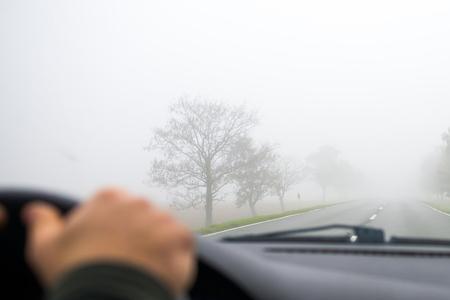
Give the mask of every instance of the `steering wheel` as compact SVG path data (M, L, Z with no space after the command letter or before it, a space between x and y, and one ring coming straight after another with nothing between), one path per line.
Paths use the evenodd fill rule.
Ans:
M8 189L6 190L0 190L0 203L7 211L8 217L6 226L0 229L0 294L2 299L19 299L38 300L43 299L43 288L26 262L24 252L25 247L26 229L21 218L21 212L23 207L27 204L36 200L45 202L56 206L64 215L78 204L75 200L68 197L40 191L17 189Z
M6 209L8 216L7 224L0 229L0 299L16 299L39 300L44 299L44 289L25 260L25 253L26 229L21 217L22 208L27 204L34 201L41 201L54 205L64 216L79 203L72 198L53 193L34 190L20 189L0 189L0 204ZM196 253L198 265L197 271L197 278L194 285L189 292L190 299L252 299L231 280L219 272L208 263L207 255L208 251L213 253L216 251L209 251L207 246L212 244L198 238L198 248Z

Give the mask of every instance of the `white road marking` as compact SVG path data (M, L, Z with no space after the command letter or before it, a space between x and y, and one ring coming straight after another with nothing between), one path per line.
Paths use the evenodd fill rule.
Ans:
M447 216L450 216L450 214L448 213L446 213L442 211L437 209L426 203L423 203L424 205L437 212L441 214L443 214Z
M381 206L377 209L379 210L383 210L384 209L383 206Z
M309 213L323 209L324 208L319 208L300 213L282 217L265 221L263 221L246 225L241 226L228 229L221 231L203 235L201 236L205 237L212 236L226 232L227 232L244 228L260 224L276 221L304 214Z
M373 214L369 219L371 221L373 221L377 216L377 214Z

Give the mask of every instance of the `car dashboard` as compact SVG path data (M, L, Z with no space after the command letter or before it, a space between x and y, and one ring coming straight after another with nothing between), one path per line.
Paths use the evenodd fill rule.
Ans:
M427 299L448 299L450 294L450 248L444 247L385 245L353 245L301 243L283 243L225 242L210 240L198 237L199 266L197 279L189 294L191 300L251 299L256 300L331 299L335 298L348 300L373 299L396 299L400 300Z

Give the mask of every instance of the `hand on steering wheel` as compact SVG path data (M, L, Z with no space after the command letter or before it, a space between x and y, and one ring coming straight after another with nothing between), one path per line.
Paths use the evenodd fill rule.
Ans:
M191 281L194 267L193 258L193 240L191 234L169 215L150 204L147 200L132 196L122 190L108 189L98 193L86 203L64 216L76 203L68 199L40 193L11 191L0 192L0 202L7 212L7 224L0 233L0 261L7 267L0 271L0 278L7 289L18 283L25 285L27 289L13 290L9 291L14 298L39 299L42 295L42 288L30 270L24 259L25 229L22 220L24 220L28 228L27 257L33 268L46 285L50 285L63 273L76 266L96 261L117 261L135 265L157 277L171 291L176 295L182 293ZM34 199L40 199L42 203L29 205Z

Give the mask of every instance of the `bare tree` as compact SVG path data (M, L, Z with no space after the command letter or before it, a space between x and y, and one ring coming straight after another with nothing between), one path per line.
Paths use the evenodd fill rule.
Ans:
M278 197L282 211L285 211L284 199L286 194L290 188L304 179L306 174L304 165L303 167L295 163L291 160L285 158L281 158L277 160L277 167L275 180L273 189L276 196Z
M240 168L232 175L236 186L236 203L238 207L248 204L252 216L257 216L256 203L261 200L266 196L270 194L273 189L277 175L275 166L276 156L272 147L268 145L254 146L250 139L242 139L235 152L238 158L234 161L239 162Z
M205 225L212 225L213 213L213 202L219 199L219 193L231 180L231 176L237 165L232 161L234 157L232 150L236 147L236 143L249 134L249 130L257 123L254 114L247 112L242 106L236 107L228 106L222 103L195 99L180 98L178 102L170 107L171 118L164 127L155 129L154 134L148 149L156 152L160 155L153 162L149 175L152 182L173 190L175 194L174 206L181 209L204 206L205 212Z

